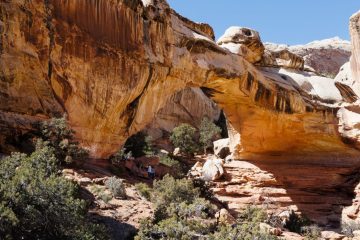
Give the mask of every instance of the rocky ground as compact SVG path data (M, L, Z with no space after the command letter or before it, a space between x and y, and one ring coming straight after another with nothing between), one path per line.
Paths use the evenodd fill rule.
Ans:
M124 181L126 189L126 199L120 199L114 198L109 190L104 185L105 181L114 174L105 171L101 173L93 169L84 170L64 169L63 173L66 178L78 183L80 185L82 194L90 205L90 217L106 224L111 229L110 233L114 239L131 239L139 226L141 219L151 217L153 213L153 209L151 203L144 198L140 196L135 188L134 183L139 181L135 180L137 179L125 177ZM143 182L150 183L145 178Z
M278 179L270 172L265 170L261 165L252 162L232 160L228 157L226 161L214 155L197 156L188 163L197 162L189 172L189 177L201 177L210 180L211 188L214 193L217 203L228 210L222 209L217 216L227 222L232 221L236 218L237 214L248 205L258 206L266 209L268 213L286 218L292 209L298 213L303 212L300 204L296 202L291 191L284 186L285 179ZM152 216L154 210L151 203L139 194L134 185L140 182L144 182L150 185L152 181L129 169L123 171L120 177L125 183L127 198L123 199L113 198L110 191L104 185L105 181L114 174L104 168L95 167L95 165L89 165L81 169L64 169L63 173L66 178L76 182L80 185L82 194L90 206L90 217L104 223L110 228L113 239L131 239L136 232L141 220ZM341 196L336 196L332 198L320 196L307 189L305 193L300 193L303 204L313 204L326 198L330 204L341 201ZM274 228L264 223L261 228L272 233L283 239L300 240L305 238L296 233L291 232L283 228ZM344 235L337 233L341 230L323 225L322 239L348 239ZM287 180L291 181L295 179L306 182L306 178L300 180L301 171L307 171L298 167L299 171L295 173L285 166L277 165L284 171L288 171ZM333 217L335 221L341 212L333 212L329 216L323 208L324 223L328 223L329 218ZM349 207L346 212L348 216L359 208ZM321 213L317 212L316 219L322 219ZM318 175L319 180L323 176Z

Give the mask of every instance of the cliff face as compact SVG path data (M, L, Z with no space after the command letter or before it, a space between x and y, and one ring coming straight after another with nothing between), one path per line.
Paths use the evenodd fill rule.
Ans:
M350 18L350 26L349 26L351 38L352 46L352 54L350 62L351 66L352 76L354 80L358 83L360 82L360 11L356 13Z
M200 88L186 88L178 92L171 96L166 102L163 108L159 110L152 122L148 126L146 129L147 132L154 140L161 137L166 133L170 132L177 126L183 123L188 123L194 126L199 126L203 118L207 118L216 121L220 118L221 111L217 105L210 99L204 94Z
M303 58L306 67L319 74L326 76L330 78L334 78L338 73L342 65L349 61L351 54L351 44L349 41L343 40L337 37L316 41L303 45L297 45L291 46L285 45L281 45L270 43L265 44L266 48L273 51L278 51L286 49L291 52Z
M24 139L35 123L46 118L66 112L81 144L89 149L93 157L106 157L117 151L127 138L154 121L169 129L173 123L162 119L161 113L170 116L177 112L169 112L169 103L178 102L177 110L187 101L179 96L186 96L186 90L179 95L173 95L186 88L199 88L224 111L232 127L231 134L234 158L250 160L277 180L276 186L285 190L284 197L290 197L289 201L276 200L284 205L294 203L311 212L330 214L334 206L325 200L314 206L309 203L321 195L332 196L344 185L349 189L348 179L359 166L360 109L358 105L358 92L355 85L349 83L347 78L339 77L335 80L317 75L306 68L306 60L288 49L268 49L262 43L258 32L245 28L232 28L215 44L212 28L205 24L197 24L182 17L172 10L164 0L142 1L117 0L48 0L17 0L0 2L0 106L1 150L11 150L11 145ZM354 80L358 81L357 70L359 65L356 59L359 40L356 30L360 25L354 16L351 23L353 54L351 64ZM193 111L210 109L215 116L218 110L209 103L189 107ZM336 201L346 204L349 198L347 189ZM306 175L309 169L319 169L319 177L315 174ZM329 170L333 176L327 181L326 174ZM194 99L200 99L205 96L197 93ZM224 193L231 192L232 182ZM281 163L285 172L275 166ZM338 214L341 205L336 204ZM325 186L319 190L319 183ZM265 186L260 181L257 186ZM225 195L225 200L232 200ZM251 182L248 177L246 183Z
M315 151L320 155L331 152L354 154L358 152L345 144L338 131L337 108L345 100L331 79L323 79L299 69L280 69L255 67L245 59L244 53L254 52L254 62L262 58L261 42L255 31L243 30L228 33L226 44L243 50L238 52L213 42L213 30L205 24L196 24L178 15L163 1L148 2L95 0L88 2L84 0L39 1L1 2L2 19L1 74L3 96L12 96L1 106L2 114L8 116L9 112L28 117L48 115L64 111L68 113L70 122L82 144L89 148L94 157L105 157L117 150L128 136L144 128L174 93L186 87L202 87L225 112L236 130L241 133L240 156L254 158L263 154L284 155L298 153L311 153ZM295 55L281 53L270 56L285 64L280 66L296 68L293 64Z

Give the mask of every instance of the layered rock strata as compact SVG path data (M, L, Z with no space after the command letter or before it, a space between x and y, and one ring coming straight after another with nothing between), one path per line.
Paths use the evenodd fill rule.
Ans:
M201 87L225 112L232 124L242 137L242 156L270 155L318 152L319 156L333 152L343 153L347 156L357 153L344 143L337 129L337 108L344 100L339 90L331 79L322 79L297 70L280 72L276 69L257 69L239 53L233 53L223 45L219 46L214 42L212 29L207 25L194 23L180 16L170 8L165 1L148 2L144 5L141 1L117 1L97 0L89 3L84 0L36 1L1 2L2 17L1 78L4 85L2 89L3 96L7 96L1 107L2 114L9 112L19 113L31 119L35 116L66 112L80 142L89 149L93 157L105 157L116 151L129 136L145 127L173 94L186 87ZM228 31L223 42L260 54L263 49L260 39L254 30L236 28L236 31Z
M351 44L349 41L343 40L337 37L333 37L335 38L326 39L318 41L314 41L310 43L303 45L298 45L290 46L281 44L265 43L265 48L269 51L277 52L281 51L286 50L303 58L305 68L330 78L334 78L338 74L340 67L344 64L349 61L351 54Z
M289 51L266 52L257 31L237 27L227 31L222 41L215 44L213 30L208 25L195 23L179 15L163 0L146 1L110 0L65 0L33 1L19 0L0 2L0 111L1 143L5 150L16 141L15 136L24 136L40 120L66 112L81 144L89 149L92 156L98 158L107 157L118 150L129 136L146 127L173 95L183 89L191 87L199 88L224 111L232 128L230 148L234 149L233 158L251 161L274 177L285 190L293 193L290 197L301 211L307 211L316 216L321 208L327 219L331 218L331 212L336 201L342 206L350 198L344 193L338 194L337 189L348 189L347 179L359 166L359 112L357 93L350 85L303 70L304 62L300 56ZM358 81L356 55L351 62L354 81ZM358 38L352 30L352 42L357 55ZM317 200L323 192L327 197L334 196L333 200ZM356 15L351 20L357 30L358 26ZM325 182L325 172L332 173ZM295 178L287 175L296 170ZM310 205L313 200L318 206ZM294 170L295 166L304 166ZM284 165L277 165L279 161ZM263 62L267 58L271 60Z

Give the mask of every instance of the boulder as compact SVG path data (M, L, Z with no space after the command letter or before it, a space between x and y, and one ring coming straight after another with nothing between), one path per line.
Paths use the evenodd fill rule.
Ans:
M321 237L325 240L341 240L346 238L346 236L332 231L322 231L321 233Z
M360 81L354 81L352 75L350 62L346 62L343 66L342 65L339 71L334 80L335 80L335 84L338 84L338 87L344 97L344 99L348 102L353 102L359 99L360 89Z
M293 53L286 49L282 49L284 50L274 51L266 50L265 53L262 58L261 62L258 63L258 65L268 67L282 67L296 69L300 69L300 70L304 69L304 62L303 58Z
M230 27L225 31L224 35L219 38L217 44L233 53L244 57L248 62L254 63L260 61L264 52L264 46L261 41L259 33L256 31L248 28L240 27Z
M208 159L205 163L202 168L202 177L203 177L205 181L212 181L220 179L223 176L224 172L223 164L224 164L222 159L211 158L213 159Z
M282 239L289 240L304 240L304 237L303 237L299 234L292 232L284 232L282 235Z
M230 162L234 159L232 155L231 154L229 155L225 158L225 163L226 163Z
M353 234L354 238L360 239L360 230L357 230L353 231Z
M260 230L261 232L276 236L280 236L282 234L282 230L279 228L275 228L266 223L260 223Z
M92 180L90 178L86 177L81 177L83 178L79 178L77 182L80 184L78 185L84 186L88 185L92 183Z
M217 219L218 223L226 225L231 225L235 223L237 223L236 222L235 218L225 209L223 208L215 214L215 218Z
M173 152L173 156L179 156L181 152L180 153L180 148L175 148Z
M224 138L226 139L221 139L214 142L213 141L214 149L214 154L218 157L222 159L225 159L229 154L230 156L230 149L229 145L230 143L230 139L228 138Z
M202 163L198 161L198 162L195 163L195 164L190 170L188 174L191 177L195 177L193 178L200 177L202 176L202 173L203 163Z

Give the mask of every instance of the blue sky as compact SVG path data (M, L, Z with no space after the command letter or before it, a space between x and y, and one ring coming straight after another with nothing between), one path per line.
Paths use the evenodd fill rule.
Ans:
M214 29L217 38L219 38L229 26L242 26L251 28L259 31L262 39L265 42L283 43L292 45L297 44L304 44L315 40L319 40L336 36L349 40L349 36L348 27L349 17L360 9L360 0L168 0L170 6L182 15L196 22L205 22L210 24Z

